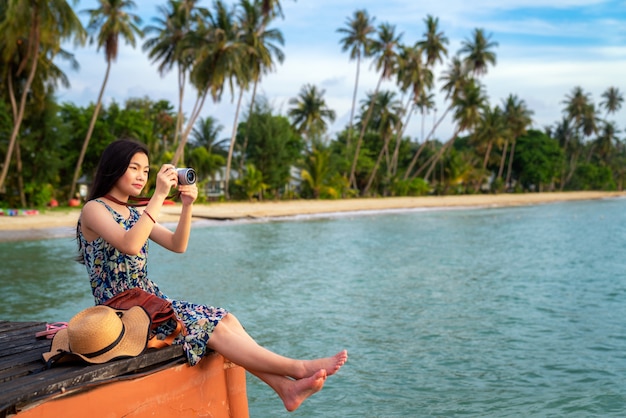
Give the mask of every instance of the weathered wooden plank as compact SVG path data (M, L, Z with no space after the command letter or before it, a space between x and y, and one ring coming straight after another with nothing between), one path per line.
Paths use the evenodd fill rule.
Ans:
M11 363L16 356L21 356L27 353L38 353L40 354L49 351L51 346L51 340L44 339L40 340L33 338L31 340L15 341L11 343L3 344L0 350L0 371L4 368L5 363Z
M111 362L100 365L78 366L60 366L52 368L54 376L50 376L47 370L12 382L11 388L0 396L0 412L9 411L15 405L65 391L96 383L103 383L112 379L145 371L150 368L158 366L164 363L183 363L184 359L175 351L176 357L172 358L173 353L166 349L146 353L140 356Z
M0 332L4 332L5 330L27 326L34 323L42 323L40 322L28 322L30 321L16 322L12 321L0 320Z
M36 399L40 399L65 390L70 390L122 377L151 371L169 363L182 364L185 360L181 346L172 346L157 350L149 350L140 356L118 360L98 365L87 365L83 363L59 364L47 370L41 355L50 349L51 340L35 339L35 332L45 329L45 323L10 323L6 321L0 321L0 418L14 410L18 404L26 404Z

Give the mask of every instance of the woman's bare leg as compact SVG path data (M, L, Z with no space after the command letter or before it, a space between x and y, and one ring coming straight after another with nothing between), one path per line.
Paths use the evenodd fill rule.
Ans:
M250 372L263 373L300 379L310 377L323 368L328 376L337 372L342 365L347 361L347 351L343 350L333 356L311 360L298 360L285 357L272 352L261 346L248 335L234 315L228 313L215 328L211 337L208 342L208 347L223 355L231 361L243 367Z

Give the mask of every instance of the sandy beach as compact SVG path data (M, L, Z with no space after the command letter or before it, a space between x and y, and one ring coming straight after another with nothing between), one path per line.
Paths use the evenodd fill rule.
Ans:
M564 201L615 198L626 196L626 192L568 192L515 194L409 197L387 198L364 198L341 200L309 200L250 202L232 202L201 204L194 205L194 220L208 219L217 220L258 219L288 217L300 215L328 214L346 212L397 210L422 208L483 207L498 207L541 204ZM80 209L69 209L44 210L34 215L0 216L0 241L8 241L42 239L65 236L73 236ZM164 206L158 221L165 224L176 222L180 211L180 204Z

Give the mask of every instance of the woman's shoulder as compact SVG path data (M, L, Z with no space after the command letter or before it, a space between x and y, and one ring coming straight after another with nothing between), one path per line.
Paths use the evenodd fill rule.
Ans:
M86 202L82 209L81 214L81 219L89 219L94 217L98 217L105 216L110 217L112 210L103 200L96 199Z

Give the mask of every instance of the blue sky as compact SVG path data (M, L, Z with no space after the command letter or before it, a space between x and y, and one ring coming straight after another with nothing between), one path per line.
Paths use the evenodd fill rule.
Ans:
M282 0L284 19L277 19L272 26L281 30L285 39L285 62L263 80L259 88L278 112L287 113L289 99L296 96L303 85L310 83L324 90L327 103L337 114L337 120L331 127L331 133L340 130L348 124L356 65L341 49L339 42L341 35L337 31L357 9L366 9L376 25L385 22L395 25L405 44L412 44L421 39L425 30L424 20L428 14L438 18L440 29L449 39L449 57L460 49L462 41L469 38L474 29L481 28L496 42L497 63L482 80L491 105L501 104L508 95L515 94L533 111L534 126L538 130L561 120L564 99L578 85L598 104L604 91L613 85L626 93L626 1L578 0L552 0L548 6L544 0L442 0L429 2L414 0L363 0L358 2L345 0ZM142 40L135 49L121 43L120 57L113 66L104 101L123 103L127 98L148 96L154 100L165 99L177 104L177 83L175 73L161 78L142 50ZM92 46L73 51L81 66L79 71L66 70L72 85L70 89L59 91L59 100L85 105L96 100L105 70L104 55ZM220 103L206 102L201 116L213 116L224 126L223 137L231 136L235 106L226 90ZM362 67L358 99L362 99L375 88L378 76L368 61ZM141 16L144 24L150 24L160 1L137 0L135 12ZM406 132L415 139L421 136L420 116L414 116ZM454 132L451 122L447 121L436 132L445 141ZM190 113L196 93L189 89L186 93L185 109ZM80 11L96 6L96 0L81 0L75 10ZM624 126L625 108L613 118L620 126ZM444 109L443 95L437 92L437 106L440 112ZM427 131L434 115L430 115L426 122ZM201 5L210 8L211 2L205 0ZM396 90L389 82L382 87ZM436 76L446 67L436 68Z

